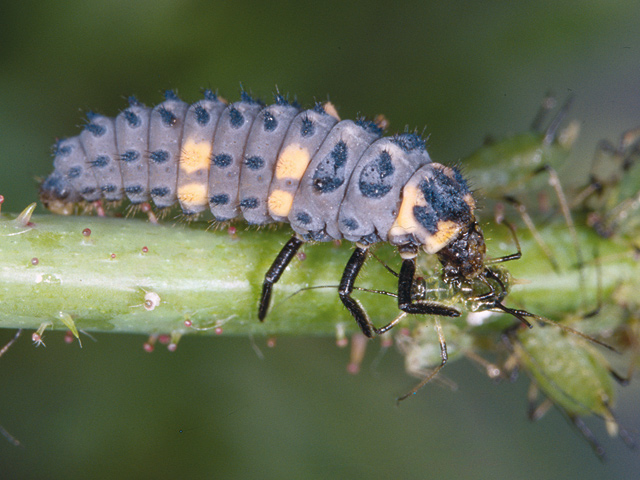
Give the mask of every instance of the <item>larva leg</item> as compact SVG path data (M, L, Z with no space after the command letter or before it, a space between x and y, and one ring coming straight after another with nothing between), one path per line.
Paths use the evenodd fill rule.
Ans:
M259 321L264 321L269 306L273 284L277 282L286 268L301 246L304 242L294 235L284 246L276 258L266 274L264 279L261 297L259 305L258 315Z
M410 314L427 314L454 317L460 316L460 312L454 308L435 302L421 300L415 303L412 298L412 287L414 283L415 265L415 258L403 260L398 283L398 306L400 310ZM386 332L386 326L379 331Z
M362 331L369 338L373 337L376 329L368 317L361 304L355 299L351 295L354 289L355 280L365 261L367 256L367 248L363 248L358 246L353 253L348 262L345 268L339 285L338 292L341 300L354 318Z

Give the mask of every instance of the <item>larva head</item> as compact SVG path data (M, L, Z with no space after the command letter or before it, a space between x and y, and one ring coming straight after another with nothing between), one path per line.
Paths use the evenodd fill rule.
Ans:
M484 262L486 250L483 234L474 216L475 202L464 179L458 170L435 163L430 163L418 169L405 185L400 210L389 233L390 242L403 250L416 252L419 246L427 253L437 255L444 268L444 279L448 282L462 282L473 279L485 270Z
M474 215L475 202L464 179L458 170L435 163L429 163L416 171L403 188L401 205L397 217L389 232L389 240L393 245L412 247L422 247L425 252L431 254L440 254L445 248L450 250L451 257L448 261L458 266L468 263L483 263L485 250L482 232L476 223Z
M69 215L73 213L76 204L80 199L75 191L66 179L59 172L54 171L41 183L39 191L39 198L44 207L53 213L63 215Z

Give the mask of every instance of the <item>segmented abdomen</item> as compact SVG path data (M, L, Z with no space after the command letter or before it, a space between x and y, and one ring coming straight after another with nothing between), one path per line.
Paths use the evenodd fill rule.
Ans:
M381 130L375 123L364 119L340 121L333 109L319 104L305 111L278 94L273 105L264 106L244 92L240 101L228 105L208 90L203 99L189 106L170 91L165 93L165 101L153 108L146 107L131 97L129 106L114 119L99 114L89 114L86 126L79 136L59 141L55 148L54 171L41 185L41 199L54 211L69 213L68 205L79 201L94 202L102 198L108 201L121 201L125 196L135 205L152 199L157 208L167 208L179 202L184 214L198 214L208 207L217 221L231 220L241 215L251 224L264 224L276 221L288 222L303 239L321 241L344 238L366 244L390 240L389 231L398 219L404 186L420 168L426 166L429 171L423 178L443 173L453 178L450 169L431 163L423 139L411 132L380 138ZM469 192L461 180L458 198ZM434 203L433 215L441 217Z

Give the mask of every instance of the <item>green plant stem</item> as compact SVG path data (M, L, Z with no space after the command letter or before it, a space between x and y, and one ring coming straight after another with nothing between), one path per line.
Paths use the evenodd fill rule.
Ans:
M44 322L51 322L54 329L67 328L60 318L61 313L70 315L80 330L109 332L166 333L214 333L216 327L233 334L334 334L339 323L348 331L356 331L356 325L338 298L336 288L352 248L346 241L340 247L332 242L304 246L305 259L296 258L275 286L271 309L264 324L257 320L257 305L265 272L291 233L289 227L256 229L237 224L237 233L207 230L204 223L185 224L168 222L157 225L141 220L89 217L34 216L28 225L4 213L0 218L0 327L35 329ZM519 232L524 255L522 259L507 264L517 278L530 282L516 285L505 303L549 316L559 317L597 302L594 264L585 266L589 287L580 288L577 269L571 266L574 252L566 228L561 225L544 227L541 232L562 261L563 270L555 274L526 231ZM630 249L597 237L587 227L579 227L579 235L584 245L598 244L602 267L602 290L609 299L622 283L636 285L640 276L640 267ZM393 297L356 291L376 325L385 325L399 313ZM377 260L369 259L356 284L362 287L397 291L396 280ZM496 256L514 252L515 247L506 227L486 224L489 255ZM388 246L375 251L395 269L399 269L399 256ZM145 298L155 298L160 297L160 303L149 311L145 307ZM332 287L299 291L308 286ZM82 235L85 229L92 230L89 236ZM427 262L435 257L422 254ZM196 328L184 326L189 320Z

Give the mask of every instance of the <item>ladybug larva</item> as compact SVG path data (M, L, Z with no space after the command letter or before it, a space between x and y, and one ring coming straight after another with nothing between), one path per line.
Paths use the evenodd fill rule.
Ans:
M203 99L190 106L168 90L164 102L150 109L131 97L129 106L114 119L91 113L81 135L57 142L55 148L54 171L40 186L40 201L54 213L71 214L76 203L99 201L118 202L126 196L133 205L152 200L159 210L179 204L186 215L196 215L209 207L216 221L228 221L242 216L249 224L261 225L273 222L288 222L295 233L279 253L265 277L257 315L262 322L267 314L272 288L304 242L346 239L357 246L346 266L339 287L339 297L367 337L389 330L395 322L381 328L375 327L359 302L351 296L357 276L366 259L370 245L386 241L397 247L403 260L398 283L398 307L406 313L459 316L461 312L440 302L412 299L416 257L420 249L437 255L444 268L444 280L457 287L474 284L468 291L478 291L478 282L485 291L477 296L485 309L498 309L512 314L525 323L529 313L504 307L501 302L507 291L496 272L485 264L486 249L483 233L474 216L475 201L460 171L431 161L422 138L410 132L384 137L378 124L365 120L340 120L330 103L305 110L276 93L274 104L266 107L243 91L239 102L227 104L207 90Z

